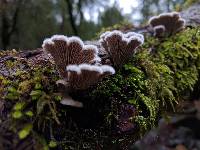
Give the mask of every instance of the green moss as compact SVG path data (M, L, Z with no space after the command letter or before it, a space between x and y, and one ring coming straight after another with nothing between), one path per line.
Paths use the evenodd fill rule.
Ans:
M33 81L31 80L27 80L20 82L18 86L18 92L22 94L27 93L29 93L32 87Z
M6 61L6 65L8 68L12 68L16 65L15 62L14 62L10 60L8 61Z

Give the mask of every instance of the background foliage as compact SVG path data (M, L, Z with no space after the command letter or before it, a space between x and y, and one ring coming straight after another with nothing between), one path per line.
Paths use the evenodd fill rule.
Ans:
M0 0L0 49L13 48L25 50L30 49L34 49L40 47L43 40L45 38L55 34L74 35L80 36L83 40L87 40L95 37L95 33L99 32L101 28L114 25L128 20L132 24L139 24L144 22L152 16L158 14L162 12L167 12L171 11L175 9L180 10L184 4L185 7L196 1L194 0L165 0L161 2L157 0L148 0L138 1L139 5L137 8L135 8L131 14L124 14L117 1L113 5L109 5L110 1L102 0L44 0ZM87 19L84 14L88 10L90 10L90 15L94 14L93 18ZM136 19L132 19L131 20L132 16L136 16ZM97 8L102 8L98 13Z

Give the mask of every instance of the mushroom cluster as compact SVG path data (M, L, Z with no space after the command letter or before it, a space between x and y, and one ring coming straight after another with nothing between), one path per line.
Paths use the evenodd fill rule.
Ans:
M42 46L43 48L44 49L51 54L56 64L60 74L63 78L67 78L66 66L73 64L80 64L85 63L90 64L94 64L101 61L101 60L98 56L98 50L96 46L90 45L84 45L83 41L80 38L76 37L69 37L69 38L63 35L55 35L50 38L46 39L45 39Z
M61 102L62 104L74 106L79 107L83 106L81 102L75 101L69 96L70 93L79 90L85 90L91 86L96 84L105 77L111 75L115 73L115 69L120 69L123 65L127 63L132 56L136 53L139 46L143 44L144 40L143 35L133 32L123 33L120 31L115 30L113 31L107 31L101 35L97 45L92 43L86 45L79 37L69 37L62 35L55 35L45 40L44 41L42 46L44 50L51 54L54 60L58 70L62 79L57 81L57 85L64 86L64 90L65 96ZM171 13L164 13L157 16L152 17L149 21L149 25L153 32L154 36L159 37L168 36L173 34L183 29L185 25L185 21L176 11Z
M81 64L79 65L68 65L66 69L66 70L68 73L68 80L69 86L71 89L72 90L80 89L82 90L86 89L91 85L93 85L101 79L108 75L114 74L115 72L115 71L111 66L105 65L99 65L101 66L85 64Z
M71 92L79 90L84 90L95 84L101 80L105 77L111 75L115 73L115 69L112 66L116 68L120 68L124 64L128 62L128 61L136 51L136 48L141 45L144 41L143 35L137 33L131 32L125 34L120 31L111 31L103 33L100 37L99 44L100 42L100 48L92 44L88 45L83 43L81 39L77 37L67 37L63 35L55 35L50 38L44 40L42 47L46 52L50 53L54 60L58 70L62 79L57 81L57 86L64 86L64 94L62 93L63 98L61 102L63 104L78 107L82 107L83 105L82 103L74 100L69 96ZM106 61L102 58L98 57L101 55L99 49L104 51Z
M110 62L113 66L118 67L122 67L123 64L127 63L127 62L133 55L136 51L137 47L144 43L144 39L143 35L133 32L126 33L126 34L119 31L113 30L115 31L108 31L102 34L99 41L101 44L101 45L107 54L110 60Z
M95 84L103 78L107 76L115 73L115 71L113 67L106 65L101 65L100 63L101 59L98 55L98 50L96 46L92 45L85 45L81 39L77 37L68 37L61 35L55 35L50 38L45 40L44 41L42 46L44 50L45 50L51 54L54 60L58 70L62 78L62 80L58 80L57 82L58 86L60 84L64 85L65 89L65 95L66 95L61 102L62 104L69 105L77 107L82 107L82 103L77 101L74 101L69 95L70 91L83 90L89 88L90 86Z
M153 31L154 36L159 37L168 36L178 32L184 28L185 24L185 20L181 18L180 14L177 12L172 12L168 13L163 13L157 16L150 18L149 23L150 27L154 30Z

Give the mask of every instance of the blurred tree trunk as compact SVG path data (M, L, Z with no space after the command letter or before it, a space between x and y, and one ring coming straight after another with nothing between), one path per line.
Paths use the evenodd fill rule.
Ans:
M70 23L73 31L75 35L78 35L78 30L76 24L76 19L73 13L73 1L71 0L65 0L67 5L69 17Z
M8 4L7 0L1 0L1 20L2 24L1 35L1 39L3 47L3 49L6 49L7 45L8 47L9 41L9 22L7 17L6 10L8 8L6 8Z
M1 5L3 5L3 7L1 11L2 14L0 15L2 16L1 20L2 24L1 39L4 51L5 50L7 50L5 49L9 46L11 39L11 38L13 34L17 29L16 26L18 21L18 17L21 5L23 0L9 1L5 0L1 0ZM10 9L8 5L15 5L10 3L15 3L16 5L15 10L14 8L13 13L12 15L7 12L11 11L8 9Z
M82 0L79 0L77 5L80 16L80 23L83 21L84 17L82 9Z
M63 7L61 11L63 12L61 12L62 22L61 21L60 29L61 33L64 33L66 20L65 17L65 13L66 13L64 8Z

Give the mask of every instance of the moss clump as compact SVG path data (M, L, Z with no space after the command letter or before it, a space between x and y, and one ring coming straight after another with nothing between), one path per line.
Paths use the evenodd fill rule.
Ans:
M9 132L12 139L8 147L13 147L10 149L17 149L19 145L21 146L25 143L29 143L30 148L31 149L42 149L48 147L45 143L40 140L42 138L35 132L34 128L36 128L38 121L43 119L43 123L52 118L56 119L51 122L58 122L54 97L55 97L54 93L56 90L55 85L55 81L59 78L54 66L51 62L44 61L37 64L35 64L35 61L23 59L15 55L17 54L12 51L5 51L5 54L1 53L2 58L8 58L8 56L11 58L2 62L0 65L2 66L1 70L0 81L0 100L4 106L1 115L0 131L5 125L3 125L9 121L9 125L4 128ZM5 145L7 142L3 140L1 144ZM36 144L30 143L30 139ZM14 59L11 57L17 57Z

